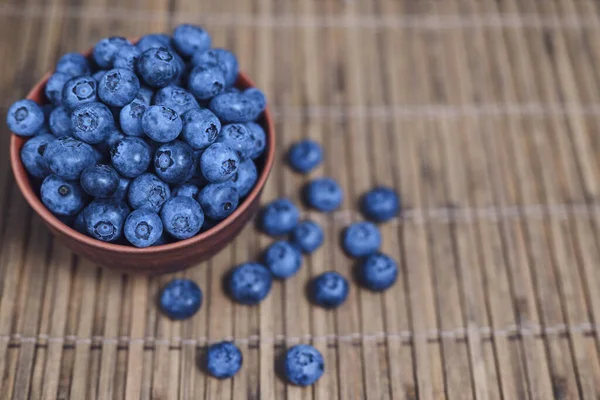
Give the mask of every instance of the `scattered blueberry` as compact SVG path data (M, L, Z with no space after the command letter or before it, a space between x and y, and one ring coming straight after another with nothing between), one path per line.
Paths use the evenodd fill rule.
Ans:
M114 199L123 200L127 201L129 188L131 181L131 179L121 176L119 176L119 184L117 189L113 196L112 196Z
M83 209L85 205L86 198L85 194L77 182L65 180L55 175L48 175L43 182L40 190L42 203L56 216L73 216Z
M249 129L251 137L253 144L253 148L250 154L250 158L254 160L262 155L266 147L267 142L266 139L266 134L263 128L258 124L254 122L249 122L244 125Z
M196 198L200 190L199 187L193 184L189 183L185 183L181 185L176 187L172 190L172 195L173 197L178 196L184 196L194 198Z
M200 64L193 68L190 73L188 79L188 87L192 94L199 100L207 100L212 98L223 91L225 87L225 77L222 70L218 65L212 64Z
M235 344L231 342L220 342L210 345L208 348L206 358L206 368L210 375L216 378L221 379L231 378L236 375L241 368L243 363L243 357L241 352Z
M307 220L299 223L292 232L292 242L296 245L305 253L312 253L322 245L324 241L324 233L321 227L317 223Z
M107 105L118 107L122 107L134 100L140 88L140 83L137 77L133 71L126 69L113 69L106 72L98 84L98 97Z
M7 114L7 124L10 130L17 135L25 137L33 136L44 124L44 115L43 111L39 105L33 101L28 99L24 99L13 103L10 107Z
M183 196L173 197L166 201L161 211L160 215L163 222L164 229L172 236L177 239L182 240L190 238L196 235L200 230L204 221L204 214L202 208L195 199Z
M145 134L153 140L162 143L170 142L176 139L181 133L183 124L181 119L177 112L170 108L158 105L154 105L147 108L142 118L142 128Z
M241 123L250 122L256 120L260 114L260 112L249 98L242 93L238 92L225 92L217 95L209 102L209 107L212 112L224 122L233 123Z
M242 304L253 305L260 303L268 294L272 285L272 276L268 269L262 265L257 263L245 263L235 268L231 273L228 284L228 289L229 293L234 300Z
M45 89L45 93L47 98L53 105L60 106L62 103L62 95L63 89L67 81L73 77L71 76L60 72L56 72L51 75L46 84Z
M298 248L286 241L280 240L282 241L277 241L270 245L265 252L264 261L265 265L271 272L274 277L280 279L286 279L296 274L302 265L302 257Z
M112 167L103 164L89 165L81 174L80 182L81 186L86 193L93 197L110 197L115 194L119 187L119 175Z
M203 152L200 159L200 167L202 175L210 182L215 183L223 182L233 177L238 170L240 162L237 153L228 146L222 143L214 143Z
M88 166L96 162L94 149L89 145L73 138L69 137L61 137L49 143L44 154L44 158L49 169L52 173L66 180L78 180L83 170Z
M393 189L386 187L378 187L369 191L362 197L361 208L365 216L366 217L376 222L384 222L397 216L400 210L400 200L398 194Z
M94 78L87 76L73 77L65 83L62 92L62 105L71 110L83 104L97 101L97 82Z
M148 106L136 99L122 108L120 112L120 125L124 133L130 136L138 136L136 137L144 136L144 132L142 128L142 118Z
M119 49L124 46L131 44L128 40L122 37L109 37L101 40L96 44L93 50L92 55L94 60L99 67L103 69L108 69L112 67L114 60Z
M164 204L171 196L170 189L168 185L153 174L149 173L144 173L133 180L129 186L128 197L129 205L134 209L146 208L157 213L160 211Z
M151 87L158 88L166 86L174 82L178 77L180 65L172 52L168 49L164 47L158 48L151 48L143 52L137 62L137 70L140 76L147 85Z
M138 60L142 53L142 52L137 46L129 44L125 44L119 48L115 55L113 63L113 68L125 69L135 71L136 65Z
M38 135L27 141L23 146L20 153L22 162L25 168L30 175L36 178L42 179L50 174L44 154L49 143L50 143L56 139L53 135L45 134Z
M254 163L250 158L240 163L237 173L233 176L231 180L237 189L238 194L240 198L245 197L251 190L257 182L258 174L256 167Z
M171 48L170 40L169 36L165 34L148 34L141 37L140 40L136 43L136 47L138 47L142 53L150 49L155 48L160 48L162 47L167 48Z
M77 53L66 53L61 57L57 63L56 68L56 72L65 74L71 77L77 76L88 75L90 74L90 67L86 57L81 54Z
M318 381L323 374L325 366L323 357L319 351L311 345L301 344L291 347L287 352L285 358L285 373L286 377L290 383L299 386L309 386Z
M192 317L200 308L202 303L203 297L202 291L194 281L187 279L174 279L165 286L162 290L159 301L161 310L170 318L176 320L183 320Z
M225 79L225 83L227 87L233 86L237 79L239 72L239 65L236 56L228 50L217 48L209 49L202 52L197 52L193 55L192 62L194 66L205 64L215 64L219 66L223 72Z
M325 272L314 278L311 282L309 291L312 303L325 308L336 308L343 304L348 297L349 289L349 283L343 276L336 272Z
M192 177L193 167L195 160L192 148L184 142L176 140L172 142L164 144L157 149L154 156L154 166L157 176L167 183L174 184L182 184Z
M87 234L96 239L107 242L116 242L122 237L124 224L126 218L130 212L129 207L124 202L114 199L96 199L89 204L84 210L84 219L86 223L86 228Z
M99 102L86 103L76 108L71 115L71 130L74 137L84 142L91 144L97 144L105 140L115 127L115 123L113 115L106 105Z
M177 51L184 57L190 57L194 54L211 48L212 41L210 36L207 31L198 26L187 24L181 24L173 31L173 44Z
M291 232L298 224L300 213L297 207L287 198L280 198L282 199L275 200L266 205L263 210L261 216L261 226L265 233L269 234L271 236L279 236Z
M338 209L343 202L344 196L341 188L335 180L326 177L324 178L319 178L315 179L308 184L306 188L305 198L309 206L320 211L329 212Z
M203 108L192 108L182 115L183 126L182 133L182 139L194 149L197 150L206 148L215 142L221 129L221 124L219 120L210 110Z
M49 117L49 124L51 132L57 137L68 136L72 136L71 123L71 116L70 112L66 110L64 106L59 106L54 108Z
M254 144L249 130L244 124L229 124L222 127L217 139L217 142L224 143L232 149L235 150L242 161L248 158L254 149Z
M186 111L199 108L199 104L192 94L179 86L171 85L163 88L157 91L154 98L154 105L162 105L172 109L182 116Z
M125 236L130 243L136 247L141 248L152 246L161 236L163 232L163 227L161 219L158 214L150 210L144 209L138 209L129 214L125 222L124 229Z
M128 178L134 178L145 172L148 168L151 162L151 147L141 139L136 137L126 137L119 141L112 149L110 153L113 167L122 175Z
M383 291L391 287L396 282L398 275L398 267L395 261L388 256L381 253L375 253L362 260L358 268L358 280L361 285L373 291Z
M321 146L317 143L309 139L305 139L292 146L289 152L289 162L291 167L295 170L302 173L308 173L320 164L323 159L323 152Z
M212 183L205 186L199 193L197 198L206 216L211 219L219 221L224 219L233 213L238 206L239 196L236 187L230 182L225 182L221 183Z
M381 246L382 238L377 226L369 222L359 222L351 224L344 232L343 237L343 248L351 257L360 257L367 256L376 252Z

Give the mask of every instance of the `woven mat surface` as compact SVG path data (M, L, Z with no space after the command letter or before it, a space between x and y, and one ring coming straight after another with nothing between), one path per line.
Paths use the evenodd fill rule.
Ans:
M131 277L100 269L74 256L54 240L26 204L15 185L8 164L8 131L0 123L0 248L0 398L5 399L437 399L600 399L600 109L600 3L590 1L534 0L425 1L409 0L52 0L3 0L0 6L0 106L4 113L65 51L84 51L102 37L115 34L132 37L148 32L169 31L180 22L202 23L212 33L215 45L235 50L243 67L267 93L276 116L279 158L265 190L265 201L285 195L299 202L299 187L311 177L331 175L343 184L347 201L339 213L312 216L326 228L327 241L293 280L275 284L271 295L257 308L234 305L221 291L221 277L233 265L257 257L270 240L250 228L215 258L178 275L195 279L204 290L206 302L193 319L175 324L156 312L155 299L158 288L173 277ZM355 211L358 196L378 183L394 186L401 192L405 207L403 217L383 226L384 250L399 260L402 275L394 288L381 295L353 287L348 302L331 313L308 305L303 289L311 276L332 269L350 277L353 262L340 251L337 235L349 222L361 218ZM326 357L326 373L316 386L305 389L286 386L275 372L274 361L288 345L312 342ZM243 350L246 365L234 380L209 380L196 365L205 344L227 338L235 340ZM280 162L287 146L305 136L321 142L326 150L326 163L307 178L294 174Z

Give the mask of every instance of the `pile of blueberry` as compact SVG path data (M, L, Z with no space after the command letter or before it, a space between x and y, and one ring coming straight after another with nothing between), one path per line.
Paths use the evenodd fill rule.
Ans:
M32 179L40 182L40 196L43 203L53 214L80 232L102 241L146 247L189 238L230 216L255 185L258 174L255 162L265 150L266 138L264 130L257 122L266 107L265 95L256 88L241 90L235 87L239 71L236 56L225 49L213 48L210 35L200 27L186 24L177 27L172 35L152 34L144 36L135 44L122 37L109 37L98 42L89 58L71 52L61 57L45 88L47 104L41 105L29 100L16 101L8 110L7 123L12 132L28 139L21 151L22 162Z
M309 220L300 221L300 211L288 198L281 198L266 205L260 214L260 226L265 233L273 237L288 235L288 240L277 240L266 249L262 263L248 262L234 268L228 277L226 286L230 296L238 303L252 305L260 303L269 294L273 279L287 279L296 274L302 265L302 253L312 253L324 243L324 232L316 222ZM348 255L358 260L355 277L362 287L379 292L388 289L396 282L398 275L398 264L389 256L379 252L382 242L381 232L374 223L383 223L397 216L400 211L399 195L392 188L378 187L367 192L361 200L361 208L365 217L372 222L356 222L347 227L343 233L342 246ZM300 386L312 385L324 374L324 359L320 352L310 345L301 344L288 349L283 360L285 378L291 383ZM168 284L163 290L160 300L160 306L167 315L174 319L184 319L199 311L203 294L197 284L190 280L178 279ZM351 285L342 275L333 270L321 274L311 280L309 287L310 300L316 305L328 309L337 308L346 301ZM205 367L210 374L219 378L233 377L239 370L243 360L241 351L232 342L222 342L209 346ZM305 187L304 197L308 206L319 211L330 212L340 208L344 198L341 187L332 178L316 178ZM293 145L289 153L289 165L298 172L308 173L322 162L323 152L318 144L308 139Z

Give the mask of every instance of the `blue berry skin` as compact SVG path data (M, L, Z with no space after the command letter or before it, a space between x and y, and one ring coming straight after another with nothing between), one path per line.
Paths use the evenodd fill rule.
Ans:
M80 180L81 186L86 193L93 197L102 198L110 197L114 195L118 189L119 185L119 175L112 167L102 164L96 164L88 167L82 172Z
M20 153L22 162L25 168L30 175L36 178L42 179L50 174L44 155L48 144L56 139L53 135L45 134L34 136L23 145Z
M86 224L86 233L93 238L106 242L114 243L123 237L123 230L125 221L130 212L129 208L124 202L113 199L96 199L89 204L84 210L84 220Z
M250 133L253 144L253 148L250 154L250 158L254 160L260 157L263 153L266 147L267 142L266 138L266 134L263 128L258 124L254 122L249 122L245 124L248 129Z
M145 134L154 141L161 143L167 143L176 139L182 131L183 123L178 113L171 108L159 105L155 105L147 108L142 118L142 128Z
M239 198L237 190L231 182L225 182L223 183L214 183L206 185L199 193L197 199L207 217L213 220L219 221L225 219L234 212L237 207L239 202Z
M362 257L370 255L378 251L381 246L382 238L379 230L376 225L369 222L359 222L351 224L344 232L343 237L343 247L347 254L353 257Z
M42 128L45 119L43 110L38 104L31 100L27 99L23 99L16 102L11 105L8 111L6 119L9 129L18 136L27 137L33 136L38 131Z
M180 240L188 239L196 235L200 230L204 221L204 213L201 207L195 199L183 196L171 197L164 205L161 211L160 215L163 222L164 229L173 237Z
M302 256L298 248L286 241L280 240L282 241L277 241L270 245L265 252L264 261L265 265L276 279L286 279L291 277L297 273L302 264Z
M151 162L151 147L140 138L134 137L126 137L119 141L110 151L112 166L123 176L129 178L134 178L139 176L147 170Z
M397 192L390 188L386 187L377 187L367 192L363 197L361 203L361 208L365 217L376 222L385 222L395 217L399 214L401 206L400 200Z
M140 102L148 106L151 105L153 96L154 96L154 93L152 89L145 86L141 85L140 89L136 97L136 101Z
M124 234L127 240L134 246L139 248L143 248L151 246L160 238L163 232L163 226L159 215L152 211L145 209L139 209L130 213L125 222L124 229Z
M137 99L136 99L122 108L120 112L120 122L121 128L126 135L140 137L144 136L144 132L142 128L142 118L148 106Z
M199 187L193 184L189 183L185 183L181 185L176 187L172 190L172 196L174 197L179 196L183 196L187 197L196 198L200 191Z
M83 104L97 101L97 82L94 78L87 76L73 77L65 83L62 92L62 105L66 107L67 109L72 110Z
M243 92L246 97L252 102L253 102L254 106L260 114L265 111L267 102L265 94L258 88L253 87L247 89Z
M282 198L273 201L266 205L262 211L261 216L261 227L264 232L271 236L278 236L286 234L292 231L297 225L299 221L300 213L297 207L287 198Z
M383 291L391 287L396 282L398 275L398 267L396 262L388 256L380 253L375 253L363 260L359 266L357 275L359 282L362 286L374 291Z
M67 81L73 77L71 76L60 72L56 72L51 75L46 84L45 88L45 92L47 99L54 105L59 107L62 103L62 95L63 89Z
M99 67L103 69L107 69L112 68L115 57L120 48L131 43L128 40L122 37L109 37L101 40L96 44L93 50L92 55L94 60Z
M308 206L320 211L329 212L336 210L341 206L344 198L343 191L337 182L331 178L324 177L326 178L319 178L315 179L308 184L306 188L305 197Z
M159 304L162 311L170 318L174 320L183 320L192 317L201 307L203 296L201 289L194 281L187 279L174 279L163 288L159 298Z
M179 86L171 85L157 91L154 98L154 105L162 105L170 108L176 111L179 115L183 115L186 111L199 108L199 104L192 94Z
M92 74L92 78L98 83L101 81L102 77L106 74L107 70L99 70Z
M225 77L221 68L215 64L201 64L194 67L191 71L188 77L188 88L195 97L200 100L208 100L212 98L223 91L225 87Z
M349 290L349 283L343 276L336 272L326 272L319 275L312 280L309 287L309 291L312 302L321 307L329 309L337 308L344 303L348 296Z
M148 34L141 37L139 41L136 43L136 47L138 47L142 53L150 49L155 48L162 48L160 47L171 48L170 37L165 34Z
M288 157L290 166L296 171L302 173L308 173L322 163L323 159L323 150L319 144L309 139L305 139L293 145L290 150Z
M237 173L232 177L231 181L235 186L238 192L239 197L242 198L246 196L250 192L257 182L258 174L256 167L253 161L248 159L242 162L241 162Z
M324 373L325 365L323 357L321 353L311 345L301 344L291 347L287 352L285 358L285 374L287 379L291 384L299 386L310 386L317 382Z
M88 75L90 74L90 67L88 61L84 55L77 53L66 53L61 57L57 63L56 68L56 72L65 74L71 77L77 76Z
M182 24L175 28L173 35L173 44L176 50L184 57L190 57L197 52L204 51L211 48L212 40L208 32L201 27L189 24Z
M128 197L129 205L134 209L148 209L157 213L159 212L165 203L171 196L169 185L153 174L149 173L145 173L134 179L129 186Z
M230 295L236 302L247 305L255 305L261 302L269 294L272 284L272 276L268 269L263 265L256 263L245 263L235 268L230 274L228 282L228 290Z
M113 64L113 68L125 69L135 71L137 61L143 52L137 47L130 44L122 45L115 54Z
M94 149L90 145L70 137L61 137L49 143L44 154L44 158L49 169L52 173L66 180L78 180L83 170L90 165L96 162Z
M82 211L77 214L72 226L77 232L84 234L87 234L86 227L86 223L84 217L84 212Z
M127 201L128 197L129 187L131 183L131 179L120 176L119 177L119 182L118 187L116 191L111 198L119 200Z
M234 85L237 79L239 72L239 65L236 56L231 52L227 50L218 48L210 49L201 52L196 52L193 56L191 64L195 66L203 64L217 64L221 69L225 77L225 83L228 88Z
M320 225L310 220L306 220L299 223L294 229L291 234L292 242L301 249L302 252L307 253L311 253L318 249L324 243L324 233Z
M180 66L179 62L172 52L168 49L164 47L158 48L151 48L143 52L137 62L137 71L144 82L149 86L155 88L159 88L164 87L172 83L178 78Z
M54 215L62 217L67 217L75 215L84 208L86 200L86 196L82 189L77 182L69 181L63 179L55 175L49 175L44 180L40 188L41 199L43 203Z
M71 128L73 136L78 139L89 144L97 144L106 140L115 127L115 123L113 115L109 108L100 102L93 102L84 104L76 108L71 115Z
M172 240L166 231L165 232L163 227L163 233L159 238L152 246L159 246L171 243L173 241Z
M226 181L232 178L238 170L240 162L238 154L228 146L222 143L214 143L203 152L200 158L200 166L201 172L208 182L214 183L218 183Z
M114 128L109 134L107 138L104 143L106 145L106 149L105 153L109 153L112 148L121 140L125 138L125 134L118 129L119 128Z
M219 342L209 346L206 356L206 369L211 376L220 379L226 379L235 376L241 368L243 363L243 358L242 353L238 347L232 342Z
M215 142L221 129L221 121L210 110L203 108L195 108L189 110L182 115L183 126L182 133L182 139L194 149L197 150L205 149Z
M154 167L157 176L164 181L171 184L182 184L192 177L195 159L192 148L184 142L176 140L172 142L164 144L157 149L154 156Z
M250 132L244 124L229 124L224 126L223 126L216 141L225 144L237 152L241 160L247 160L254 149L254 144Z
M133 71L126 69L111 69L103 76L98 85L98 96L105 104L116 107L122 107L134 100L140 88L140 83L137 77Z
M66 110L63 106L58 106L51 111L49 118L49 123L50 129L53 135L57 137L68 136L72 136L71 123L71 116L70 112Z
M217 95L209 102L209 109L220 119L225 123L244 123L256 120L259 116L260 112L249 98L242 93L229 91Z

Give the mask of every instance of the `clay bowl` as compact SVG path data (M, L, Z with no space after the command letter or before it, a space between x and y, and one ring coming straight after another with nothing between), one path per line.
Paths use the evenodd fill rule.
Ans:
M260 122L266 132L267 142L265 153L257 162L259 173L257 184L232 215L211 229L187 240L159 246L141 249L129 246L107 243L83 235L62 222L49 212L40 200L20 159L20 151L26 140L12 134L10 146L11 165L18 187L29 204L41 218L53 234L73 252L86 258L97 264L128 273L146 273L151 274L172 272L184 269L197 263L211 258L235 238L258 210L262 191L274 162L275 142L274 124L269 110L267 108ZM27 98L41 104L45 103L44 87L50 75L48 72L31 90ZM236 86L242 89L255 86L249 77L240 72Z

